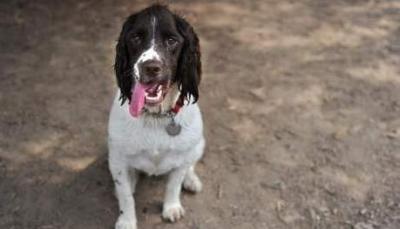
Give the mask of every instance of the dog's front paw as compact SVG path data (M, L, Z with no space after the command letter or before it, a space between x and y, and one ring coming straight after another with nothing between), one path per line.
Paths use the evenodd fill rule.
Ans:
M177 221L184 216L185 212L183 206L182 208L181 204L174 204L172 205L164 205L163 211L162 214L163 218L171 222L175 222Z
M115 229L137 229L136 220L133 219L129 217L122 215L120 215L116 223Z

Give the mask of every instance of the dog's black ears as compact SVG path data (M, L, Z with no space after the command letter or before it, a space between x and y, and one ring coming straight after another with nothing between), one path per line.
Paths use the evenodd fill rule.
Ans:
M129 27L135 19L136 15L132 15L125 21L116 46L116 54L114 68L117 80L117 82L121 92L120 101L121 99L121 106L128 98L128 101L131 97L131 90L133 82L132 78L131 69L129 65L129 58L128 51L126 43L126 39Z
M199 40L196 34L193 29L187 21L179 16L175 15L176 25L179 33L183 36L184 40L183 46L179 57L176 75L175 79L181 92L181 96L188 100L193 96L193 103L197 102L199 95L198 86L201 80L201 56L200 49Z

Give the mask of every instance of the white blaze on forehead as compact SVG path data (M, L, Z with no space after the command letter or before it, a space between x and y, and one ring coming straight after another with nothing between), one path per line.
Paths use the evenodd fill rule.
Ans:
M134 65L134 76L138 81L139 77L139 64L149 60L156 60L160 61L161 60L160 55L156 52L155 48L155 44L156 24L156 18L154 17L152 17L151 23L152 31L151 44L150 48L146 50L140 55L138 59Z

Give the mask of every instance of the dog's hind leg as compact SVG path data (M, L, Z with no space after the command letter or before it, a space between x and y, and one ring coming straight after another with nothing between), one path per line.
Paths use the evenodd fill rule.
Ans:
M191 192L196 193L200 192L202 189L202 184L199 178L195 172L194 169L194 165L190 167L186 173L183 183L183 185L184 189Z
M202 185L201 181L195 172L195 165L197 161L190 166L185 175L184 181L183 184L183 188L188 191L195 193L200 192L202 189ZM195 147L193 150L194 154L196 158L200 158L203 154L205 146L205 141L203 138Z
M136 189L136 185L139 179L139 172L135 169L129 169L130 182L130 186L131 188L132 194L134 194Z

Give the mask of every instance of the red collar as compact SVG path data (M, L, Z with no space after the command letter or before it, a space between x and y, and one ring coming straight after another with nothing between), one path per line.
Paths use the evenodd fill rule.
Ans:
M171 111L173 114L177 114L180 110L184 104L184 98L183 96L179 96L179 97L176 103L175 102L175 106L171 109Z

